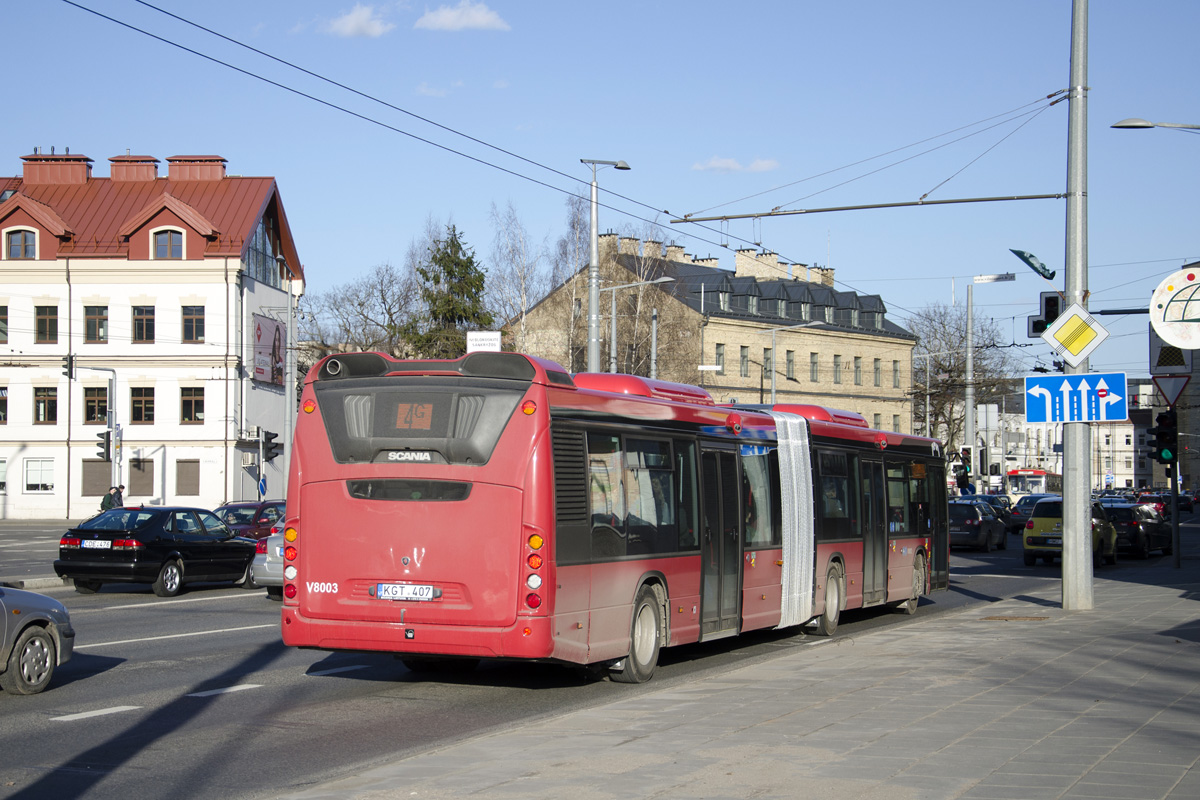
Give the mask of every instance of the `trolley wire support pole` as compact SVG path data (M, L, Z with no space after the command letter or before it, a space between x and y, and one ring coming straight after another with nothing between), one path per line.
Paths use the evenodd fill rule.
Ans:
M1088 290L1087 254L1087 0L1073 0L1071 38L1066 215L1065 300L1067 307L1076 303L1086 310ZM1063 429L1063 481L1062 607L1066 610L1092 610L1095 606L1093 592L1090 475L1090 428L1087 422L1064 422ZM1084 359L1076 366L1067 365L1066 374L1086 374L1089 370L1088 360Z

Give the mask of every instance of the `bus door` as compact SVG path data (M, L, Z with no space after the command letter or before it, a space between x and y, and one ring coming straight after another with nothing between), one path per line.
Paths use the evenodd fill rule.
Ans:
M703 449L701 456L703 519L701 538L702 577L701 594L701 641L736 635L739 629L740 609L740 583L742 560L742 529L739 505L740 486L739 465L736 450Z
M885 602L887 594L888 538L887 525L887 505L885 492L884 469L882 462L863 459L861 463L861 473L863 508L863 607Z
M945 589L949 588L949 566L948 562L949 546L948 542L949 536L947 517L948 513L944 472L942 465L930 465L929 470L929 485L931 497L929 519L928 524L930 529L929 534L932 540L930 558L930 590Z

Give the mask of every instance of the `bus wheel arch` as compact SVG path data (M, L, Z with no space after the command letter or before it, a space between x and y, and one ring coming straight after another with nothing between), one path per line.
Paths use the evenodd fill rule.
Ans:
M668 641L667 618L667 594L665 586L659 578L647 578L639 586L633 603L630 626L630 650L628 655L616 663L610 673L611 681L624 683L645 683L653 677L661 650Z

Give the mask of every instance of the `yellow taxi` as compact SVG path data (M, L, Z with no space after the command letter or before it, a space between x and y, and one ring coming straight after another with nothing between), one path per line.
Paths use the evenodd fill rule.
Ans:
M1023 531L1024 560L1025 566L1033 566L1040 557L1047 565L1062 557L1062 530L1063 502L1061 496L1051 496L1038 500ZM1117 564L1117 536L1116 529L1099 503L1092 501L1091 506L1092 554L1094 567L1099 567L1102 561L1109 564Z

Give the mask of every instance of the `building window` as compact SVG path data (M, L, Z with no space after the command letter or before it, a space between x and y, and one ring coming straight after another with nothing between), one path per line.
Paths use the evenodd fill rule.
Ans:
M881 387L881 383L882 363L881 359L877 358L873 360L873 385L876 387Z
M730 310L730 292L718 292L719 311L726 311L726 312Z
M131 392L131 422L144 424L153 423L154 419L154 387L132 387Z
M833 360L833 384L841 384L842 380L841 372L842 370L842 357L839 355L834 355Z
M751 294L748 298L748 313L756 315L760 312L759 311L758 297Z
M204 343L204 306L182 306L182 342L187 343Z
M881 429L882 423L882 416L878 413L874 413L873 418L872 427L877 430Z
M897 360L893 360L892 365L892 374L893 388L900 388L900 362Z
M6 482L7 462L7 458L0 458L0 494L6 493Z
M133 317L133 343L153 343L155 336L155 306L134 306L132 311Z
M1126 457L1124 460L1124 467L1127 471L1132 469L1132 458Z
M85 424L107 424L107 387L84 387L84 420Z
M899 433L901 430L900 423L900 415L893 415L892 422L892 428L893 432Z
M85 341L89 343L106 343L108 339L108 306L85 306Z
M155 258L160 260L165 259L183 259L183 240L181 231L171 230L162 230L154 233Z
M770 348L764 348L762 362L764 366L764 372L768 375L772 375L774 371L773 354L773 350Z
M58 306L35 306L36 324L36 343L57 343L58 319Z
M744 378L749 376L749 346L741 346L740 349L739 375Z
M789 349L785 354L785 360L786 378L790 380L795 380L795 352Z
M7 233L7 259L12 260L31 260L36 258L36 232L28 230L17 230Z
M50 458L30 458L25 460L25 492L48 493L54 491L54 461Z
M718 369L716 371L718 375L725 375L725 345L719 343L715 345L715 365Z
M810 352L810 382L815 383L819 381L819 357L817 352Z
M34 423L39 424L57 424L57 389L52 387L34 387Z
M204 419L204 390L201 386L196 388L184 387L181 391L181 423L202 423Z
M8 344L8 306L0 306L0 344Z
M7 424L7 387L0 387L0 425Z
M178 459L176 463L177 472L176 477L176 494L180 496L200 496L200 463L198 459Z
M854 384L862 386L862 358L856 356L853 361L854 373Z

